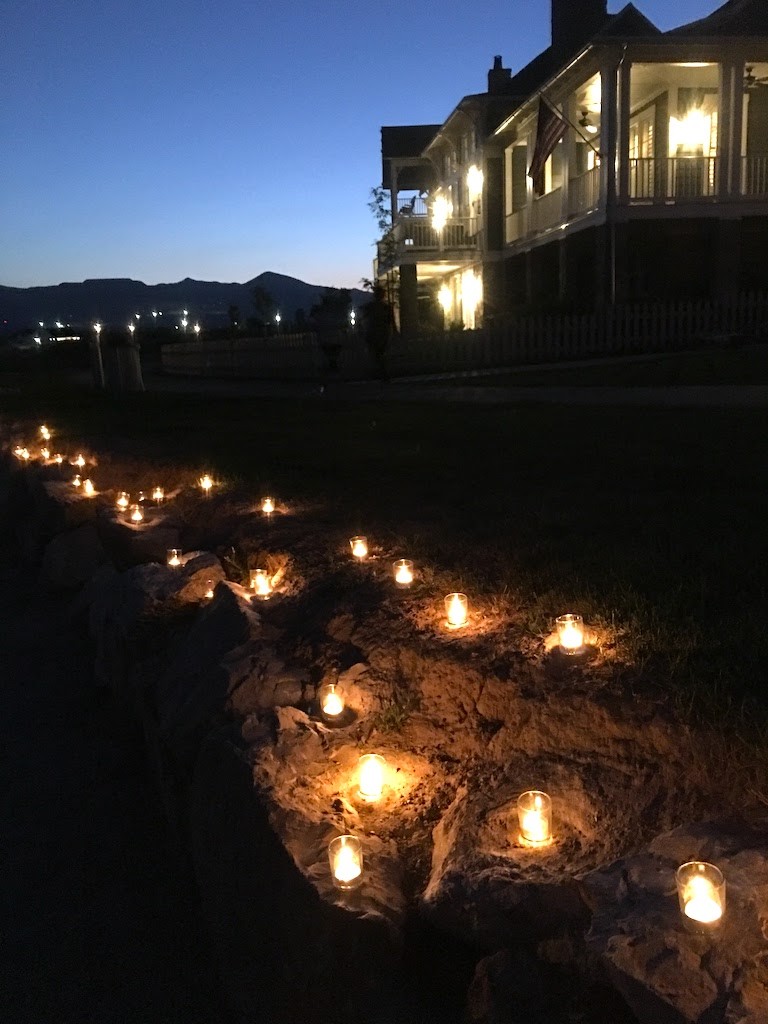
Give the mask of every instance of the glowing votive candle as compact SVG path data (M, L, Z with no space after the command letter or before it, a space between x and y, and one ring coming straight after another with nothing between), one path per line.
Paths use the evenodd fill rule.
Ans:
M17 446L14 450L14 455L22 461L27 461L30 459L30 455L29 450L25 447L21 446Z
M726 899L726 889L724 875L715 865L704 862L692 861L680 866L676 872L676 882L680 909L687 927L696 931L709 931L719 927L725 911Z
M584 646L584 628L582 616L575 614L569 613L559 616L556 620L556 624L560 649L568 655L573 655L579 652Z
M264 497L261 504L261 508L262 512L268 515L272 514L275 510L275 504L273 498L269 497Z
M51 439L51 433L49 429L46 425L40 425L40 434L43 440L47 441Z
M384 782L384 773L386 762L382 756L377 754L367 754L361 756L358 762L358 793L361 799L367 802L376 802L382 797Z
M358 536L350 539L351 550L354 557L362 561L368 554L368 547L367 538L363 536Z
M204 596L207 599L212 599L214 596L214 581L210 579L206 581L206 590Z
M263 600L267 599L271 596L272 590L272 586L270 577L265 569L254 569L250 571L250 587L253 591L255 596Z
M363 864L362 844L357 837L350 835L337 836L329 845L328 850L331 874L335 886L342 890L350 890L359 886L362 880Z
M72 485L77 488L81 486L82 481L80 475L76 474L72 480Z
M139 504L133 504L130 508L129 518L132 523L140 523L144 521L144 512Z
M468 600L466 595L462 593L452 593L445 597L444 602L447 621L449 626L453 628L460 627L467 623L468 615Z
M50 453L49 449L44 447L40 451L40 457L45 461L50 460Z
M124 510L129 507L130 501L130 496L128 492L121 491L123 492L119 492L118 496L116 500L116 505L119 509Z
M551 821L551 799L546 793L539 791L528 791L518 796L517 807L521 841L524 845L539 846L547 844L552 840Z
M83 454L78 454L72 464L82 469L85 465L85 460Z
M213 485L213 481L209 474L204 474L198 481L199 485L207 497L210 493L211 489Z
M82 484L83 494L87 497L93 497L96 492L95 487L93 483L90 479L85 479Z
M63 455L59 453L58 453L53 456L53 460L56 464L61 465L63 462Z
M345 692L342 686L334 682L325 684L321 687L318 693L318 698L322 716L326 720L332 723L337 721L342 717L346 707Z
M412 560L406 559L401 559L393 562L393 570L395 582L398 587L407 588L412 584L414 577L414 564Z
M167 549L167 565L170 567L178 567L181 563L181 557L182 553L181 549Z

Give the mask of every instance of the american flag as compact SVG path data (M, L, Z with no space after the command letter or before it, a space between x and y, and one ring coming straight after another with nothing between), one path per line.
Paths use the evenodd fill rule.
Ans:
M536 139L534 151L528 175L532 179L534 192L538 195L544 194L544 166L551 153L568 128L568 122L541 96L539 104Z

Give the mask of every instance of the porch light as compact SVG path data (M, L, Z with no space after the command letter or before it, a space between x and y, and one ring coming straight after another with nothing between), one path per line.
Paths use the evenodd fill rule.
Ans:
M358 763L358 795L364 801L370 803L375 802L381 799L383 792L386 762L383 756L376 754L367 754L361 756Z
M327 721L331 723L338 722L343 715L346 706L345 693L344 689L338 682L331 682L322 686L318 692L318 699L322 716Z
M480 168L473 164L469 167L466 177L466 183L470 199L476 199L482 196L484 180L484 175Z
M725 911L726 899L726 886L723 874L715 865L704 862L692 861L680 866L676 872L676 883L680 909L687 927L692 930L702 932L709 932L719 927Z
M458 628L466 625L468 617L468 600L466 595L462 593L453 593L446 596L444 600L444 604L446 613L447 624L449 628Z
M350 539L351 550L354 557L361 561L365 559L368 554L368 547L367 538L363 536L358 536Z
M551 799L546 793L539 791L527 791L519 796L517 804L518 817L520 832L520 841L527 846L541 846L549 844L552 840L551 817Z
M435 199L432 206L431 226L438 232L442 231L446 225L448 220L452 216L453 210L452 204L445 196L439 195Z
M359 886L362 880L363 862L362 846L359 838L351 835L343 835L337 837L329 843L328 852L331 873L335 887L344 890L350 890Z
M181 549L167 549L167 565L170 567L178 567L181 563L181 557L182 553Z
M585 130L588 134L596 134L598 130L597 126L592 123L589 110L584 108L581 112L581 116L578 122L579 126Z
M450 312L453 304L453 298L451 289L444 283L440 288L438 294L438 301L446 317Z
M397 586L403 588L411 587L414 577L414 564L412 560L406 559L401 559L393 562L393 567L394 579Z
M262 568L250 570L249 579L250 587L256 597L263 600L267 600L272 595L272 585L271 580L266 570Z
M128 492L120 491L116 500L116 504L117 508L121 510L125 510L129 506L130 502L130 496Z
M670 117L669 134L670 156L676 155L678 149L695 154L700 151L708 155L711 135L711 117L700 108L691 108L681 120L675 117Z
M574 655L580 652L584 645L584 627L582 615L568 613L557 617L556 624L559 644L562 652L568 655Z
M465 313L475 312L482 302L483 294L482 278L472 270L468 270L462 273L461 280L461 291L462 303L465 308Z

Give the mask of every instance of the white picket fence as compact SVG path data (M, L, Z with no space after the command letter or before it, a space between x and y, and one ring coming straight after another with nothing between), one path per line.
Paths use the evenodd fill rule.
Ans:
M523 363L543 363L613 355L660 352L725 344L736 338L768 339L768 294L744 294L724 302L647 303L588 314L519 316L477 331L444 332L412 339L396 339L389 348L387 363L390 376L434 374L507 367ZM202 339L163 346L162 363L165 372L182 375L229 376L268 379L319 379L328 373L329 363L322 341L315 333L264 338ZM338 372L343 379L360 379L372 375L372 365L360 333L340 332L330 342L339 346L337 354Z

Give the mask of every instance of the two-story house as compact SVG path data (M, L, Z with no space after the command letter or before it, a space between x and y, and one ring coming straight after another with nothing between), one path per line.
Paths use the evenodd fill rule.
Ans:
M417 328L407 290L432 289L445 310L446 322L460 321L469 328L491 317L523 309L589 309L616 302L725 295L768 288L768 269L760 253L768 232L768 4L763 0L730 0L707 18L663 34L630 4L617 14L607 15L605 0L552 0L552 45L514 76L507 76L497 60L486 95L466 98L418 152L433 176L421 212L422 236L395 209L393 240L388 252L400 269L401 320L405 331ZM468 100L492 113L475 137L473 152L458 120ZM530 172L540 156L547 156L533 179ZM549 150L542 154L542 136Z

